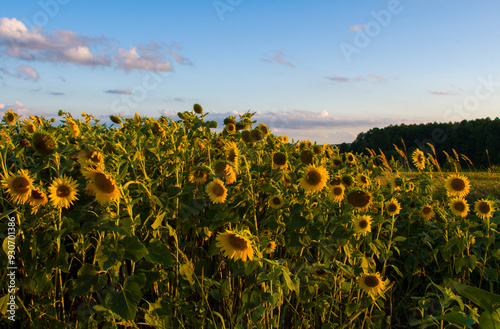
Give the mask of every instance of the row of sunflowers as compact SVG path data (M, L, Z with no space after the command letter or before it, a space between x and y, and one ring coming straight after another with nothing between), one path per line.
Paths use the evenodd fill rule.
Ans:
M2 218L15 217L17 224L16 248L18 275L17 314L26 328L123 326L165 328L181 327L234 328L330 328L343 327L372 328L451 323L479 323L486 311L469 302L465 303L450 287L459 284L475 287L480 295L499 291L499 252L497 200L494 195L471 195L471 183L464 173L442 173L434 155L415 148L410 154L414 175L406 175L398 160L369 149L369 155L342 153L334 146L313 144L309 141L290 142L287 136L275 136L266 125L252 120L253 112L225 119L221 133L213 132L218 123L207 120L201 105L195 104L192 111L179 112L179 119L111 116L112 125L102 124L93 116L82 112L82 120L60 110L61 125L37 116L21 117L12 111L6 111L0 133ZM7 221L2 220L0 227L5 249ZM1 258L3 272L8 266L6 253ZM0 300L0 307L10 297L6 294ZM444 191L437 184L444 178Z

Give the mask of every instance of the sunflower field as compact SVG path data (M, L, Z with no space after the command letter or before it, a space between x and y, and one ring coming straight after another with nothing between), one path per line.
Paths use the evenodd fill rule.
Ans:
M201 106L196 103L191 111L180 112L177 118L161 118L111 116L112 125L102 124L94 116L83 113L80 120L60 110L61 124L34 115L23 118L11 111L6 111L0 131L0 200L1 204L0 231L3 250L0 254L0 307L2 324L18 328L244 328L500 328L500 253L498 176L489 172L489 180L495 187L489 193L476 193L474 182L463 171L443 172L434 154L415 150L399 150L402 159L387 159L383 153L369 150L370 156L340 152L335 146L314 144L309 141L290 142L287 136L275 136L266 125L252 120L253 112L225 119L222 132L216 133L217 122L208 120Z

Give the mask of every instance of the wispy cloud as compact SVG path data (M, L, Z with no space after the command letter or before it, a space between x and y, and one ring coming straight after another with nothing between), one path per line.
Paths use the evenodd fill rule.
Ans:
M374 81L378 83L387 81L387 79L382 76L383 75L372 73L371 73L367 75L369 76L364 77L360 75L354 78L347 77L343 76L334 75L330 76L326 76L325 78L331 81L340 83L357 82L367 81L369 80Z
M369 25L363 24L361 25L355 25L349 26L349 31L361 31L369 27L367 26Z
M38 81L39 77L39 73L32 67L26 65L22 65L15 68L16 73L10 73L8 69L4 67L5 68L0 69L0 73L1 72L7 75L26 80Z
M387 80L387 79L382 76L383 75L377 74L376 74L372 72L372 73L369 74L369 77L374 79L379 82L383 82Z
M63 96L67 94L63 92L51 92L49 91L48 93L55 96Z
M113 94L122 94L131 95L132 93L130 89L123 90L117 89L112 89L104 91L104 93Z
M295 65L291 63L291 62L284 58L285 56L285 51L283 50L276 50L274 51L275 55L271 58L273 59L266 58L268 59L263 59L263 61L274 63L277 63L286 65L290 67L295 68Z
M429 93L436 95L456 95L456 93L452 91L434 91L428 90Z
M345 77L337 76L333 75L335 76L325 77L328 79L335 82L346 83L350 81L352 79Z
M12 110L16 113L19 114L23 114L30 113L32 112L28 110L24 104L18 101L13 102L15 103L9 104L0 104L0 109L8 110Z
M178 64L193 65L190 60L177 51L183 48L175 43L171 46L162 46L152 42L146 45L131 46L127 49L113 45L110 40L104 37L94 38L78 34L72 31L55 30L51 33L39 28L28 29L23 22L15 18L2 17L0 21L0 50L9 57L31 61L65 63L69 63L77 65L98 66L108 67L114 66L128 72L132 70L159 71L172 71L171 61L165 57L172 56Z

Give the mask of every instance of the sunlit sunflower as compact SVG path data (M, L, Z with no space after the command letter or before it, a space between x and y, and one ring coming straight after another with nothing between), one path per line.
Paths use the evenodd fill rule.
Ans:
M371 274L363 273L358 280L358 283L361 289L367 293L373 296L378 294L382 292L385 288L385 284L382 280L379 273L378 272L374 274Z
M271 208L279 209L283 205L283 201L281 197L276 195L271 197L270 196L268 203L269 201L269 206L273 207Z
M483 199L476 201L474 205L475 212L477 216L483 219L488 219L492 217L495 212L496 211L494 202L486 199Z
M138 113L136 111L133 118L134 123L136 126L140 126L141 123L141 119Z
M305 190L309 192L321 191L326 185L329 179L329 175L326 169L322 167L317 167L313 165L309 165L305 170L305 175L301 178L300 183Z
M226 231L226 232L218 234L216 238L216 246L222 250L225 256L235 260L240 260L240 259L244 262L248 260L253 260L253 251L251 242L245 237L235 232L231 231Z
M371 232L371 225L372 217L368 215L355 215L352 219L354 225L354 229L357 234L365 236L370 232Z
M257 128L265 135L263 136L267 136L269 133L269 129L267 125L263 123L260 123Z
M25 119L24 119L21 125L21 127L29 133L34 133L36 130L36 125L30 120L32 119L27 118Z
M333 166L336 167L340 166L344 163L343 162L341 157L337 155L338 156L334 156L331 161L332 161Z
M191 183L198 183L202 184L205 183L208 177L208 176L207 172L202 169L198 167L191 170L191 171L188 178Z
M7 110L4 115L3 120L7 125L14 125L18 116L17 114L12 111L14 110Z
M56 147L56 144L52 137L48 134L40 132L35 132L32 137L32 145L36 152L42 155L49 155L53 153Z
M280 152L276 152L273 156L273 163L276 167L281 168L285 168L287 164L287 158L285 154Z
M305 164L312 164L314 160L314 156L312 152L309 150L303 150L300 155L300 157L301 161Z
M213 181L209 183L206 187L206 192L209 196L210 200L215 203L224 203L226 199L227 195L227 190L224 185L222 181L218 179L214 179Z
M269 254L275 251L276 247L276 243L274 241L270 241L266 247L264 248L264 252L268 254Z
M67 208L74 202L72 201L78 200L77 195L77 182L70 177L62 176L62 177L54 179L51 185L48 189L51 202L54 206Z
M37 187L33 187L31 193L31 195L28 201L33 208L32 213L32 214L37 212L37 211L40 206L44 206L48 201L48 200L47 196L43 190Z
M236 165L238 164L239 151L238 147L236 143L231 141L232 142L226 142L223 149L224 153L225 153L226 159L232 162Z
M86 189L95 195L96 199L101 205L105 205L120 198L120 193L118 188L115 182L111 177L100 170L92 169L87 169L83 171L83 175L90 180L90 181Z
M350 187L353 183L353 180L351 176L346 174L341 177L342 184L346 187Z
M369 177L361 173L357 175L357 180L358 184L362 186L362 187L366 187L370 186L370 181Z
M452 197L464 197L469 193L470 189L470 183L468 178L464 176L455 174L453 174L447 178L445 182L445 186L447 191L447 194Z
M399 214L401 210L401 206L399 202L394 198L392 198L386 203L385 208L388 215L393 216Z
M329 194L333 201L336 202L340 203L344 198L345 194L344 196L345 187L342 185L334 185L329 188Z
M431 205L425 205L427 206L423 206L420 212L421 217L425 219L431 219L435 214Z
M31 195L32 191L33 184L33 180L30 176L27 170L22 169L18 170L17 174L8 174L2 181L2 185L10 197L13 202L18 204L22 204L26 203Z
M469 211L469 206L467 202L467 201L462 198L458 197L457 197L449 201L449 206L453 214L460 217L466 217Z
M77 160L81 167L84 168L90 167L91 168L100 168L104 167L104 159L101 153L100 153L96 151L92 151L87 149L83 149L78 153L77 158Z
M231 123L226 124L225 128L226 130L229 134L233 134L236 133L237 129L236 131L236 125L234 123L230 122Z
M221 160L218 160L214 165L214 170L216 174L224 178L227 184L231 184L235 182L236 182L236 175L233 168L230 164L225 161Z
M284 144L285 142L285 144L289 142L289 137L287 135L283 135L281 139Z
M351 164L354 164L356 162L356 158L354 154L351 152L350 152L345 155L345 157L347 162Z
M358 190L350 192L347 196L347 201L354 207L358 209L356 210L362 211L368 209L372 202L372 195L368 192Z
M413 163L416 168L420 170L426 169L425 168L426 163L425 160L425 155L422 151L417 148L413 153L412 156Z
M80 132L79 126L77 124L73 119L69 119L67 122L70 132L71 136L76 138L77 137L79 136Z

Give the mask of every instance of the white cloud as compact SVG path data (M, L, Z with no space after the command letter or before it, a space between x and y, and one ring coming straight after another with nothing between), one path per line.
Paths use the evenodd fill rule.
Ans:
M336 75L329 77L325 77L328 79L335 82L345 83L350 81L351 79L346 77L338 76L334 76Z
M428 90L429 93L436 95L456 95L456 93L452 91L434 91Z
M17 67L16 70L17 71L19 76L22 77L27 80L30 79L34 81L36 81L39 79L39 75L37 71L33 68L29 66L25 65L24 65Z
M16 113L20 115L26 114L31 112L26 108L24 104L18 101L16 101L12 104L10 104L4 105L6 104L1 104L0 108L2 108L6 110L12 110Z
M171 62L168 60L162 63L162 58L158 56L154 56L151 54L139 54L137 51L137 47L132 47L128 49L119 48L118 54L115 58L116 65L126 71L129 71L135 69L139 70L158 71L171 71L172 69Z
M364 24L362 25L357 25L349 26L349 31L361 31L369 27L367 26L369 25Z
M110 94L122 94L131 95L132 93L130 89L123 90L117 89L110 89L103 92Z

